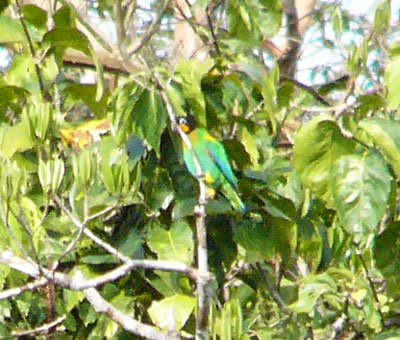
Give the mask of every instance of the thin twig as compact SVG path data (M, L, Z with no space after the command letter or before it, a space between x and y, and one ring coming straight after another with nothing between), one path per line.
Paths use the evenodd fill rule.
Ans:
M84 234L88 237L98 245L109 252L110 254L114 255L119 258L123 262L129 262L130 258L121 253L116 249L109 244L105 242L98 237L94 234L88 229L84 227L84 223L80 221L77 217L73 215L71 211L67 209L58 196L54 194L53 199L54 201L69 218L74 225L79 229L82 229Z
M368 268L362 255L362 253L360 249L356 249L356 253L360 260L368 282L374 298L375 302L379 305L379 300L377 292L375 288L375 286L370 276L370 274ZM384 320L384 318L383 314L379 306L377 308L379 314L381 318L381 320Z
M36 56L31 37L30 36L24 17L21 10L21 6L19 2L19 0L15 0L16 4L19 20L21 24L28 43L30 53L33 59L34 63L35 70L38 80L41 95L43 100L45 100L47 96L45 91L44 84L39 64L36 59Z
M284 311L289 311L286 303L281 296L276 288L271 282L267 275L266 271L262 266L260 262L257 262L256 265L257 268L260 272L263 278L263 280L266 284L270 292L272 297L277 304L278 304L280 308L286 310Z
M208 7L206 10L206 12L207 22L210 30L213 41L213 44L215 49L218 56L221 56L221 50L220 50L216 34L215 33L211 18Z
M118 207L118 202L114 204L113 205L106 208L94 214L89 216L85 222L88 222L98 218L105 215L109 213Z
M64 315L60 317L49 323L47 323L34 329L29 330L19 331L12 332L12 337L14 338L18 338L26 336L32 336L42 334L47 334L51 332L54 328L66 320L67 315ZM1 338L4 339L6 338Z
M300 88L305 90L310 93L313 97L324 105L329 106L331 105L320 93L311 87L304 84L298 81L297 80L284 75L282 75L281 78L281 80L287 81L292 83L296 86Z
M160 10L157 11L157 15L141 38L139 42L137 42L129 49L127 53L129 57L138 52L141 48L147 44L147 43L157 31L162 18L164 16L165 12L167 9L171 0L165 0L163 4L160 9Z
M10 210L13 215L19 223L24 229L26 233L28 236L30 247L33 254L34 259L40 269L40 264L39 255L35 246L33 239L33 234L30 227L27 217L20 204L19 207L19 214L16 214L11 208Z
M9 235L12 240L21 253L27 258L29 257L29 256L22 244L19 241L16 236L14 231L11 227L9 223L9 219L10 209L9 202L4 200L5 202L5 210L2 205L0 201L0 216L4 226L5 226L9 233ZM3 197L0 198L3 199Z
M199 37L202 42L204 46L207 46L207 42L208 43L205 38L204 35L200 34L195 23L193 19L193 15L192 10L190 5L189 3L188 7L191 13L191 17L187 17L184 12L180 7L181 6L176 6L177 10L178 8L179 13L182 17L182 19L186 21L189 25L195 34Z

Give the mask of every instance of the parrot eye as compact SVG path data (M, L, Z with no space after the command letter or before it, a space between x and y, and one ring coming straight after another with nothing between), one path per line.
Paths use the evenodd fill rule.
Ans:
M178 117L177 118L177 123L178 125L187 124L186 118L181 116L180 116Z

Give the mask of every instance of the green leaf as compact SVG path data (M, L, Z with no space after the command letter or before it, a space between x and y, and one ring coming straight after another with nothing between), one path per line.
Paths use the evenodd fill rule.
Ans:
M333 198L340 221L347 231L355 237L356 243L364 237L375 231L385 211L389 196L391 176L383 159L377 151L371 151L361 155L352 155L344 156L336 162L332 170L332 186Z
M398 330L393 330L389 331L383 332L378 335L373 336L371 339L372 340L400 340L400 336L398 334Z
M80 291L73 291L65 289L63 292L64 304L65 309L68 313L76 306L82 301L83 301L85 297L83 293Z
M342 156L353 152L355 145L353 141L343 136L339 128L331 118L326 116L318 116L301 128L296 138L293 153L295 168L299 174L304 184L315 194L330 204L332 200L332 196L330 182L330 174L332 166L336 160Z
M44 28L46 28L47 20L47 12L41 8L37 6L32 4L29 4L22 7L21 11L25 20L33 25L37 28L39 29Z
M297 222L298 243L297 254L304 259L307 264L309 269L313 271L317 269L322 259L323 243L322 237L319 230L317 226L308 220L302 219Z
M222 309L220 318L216 320L215 328L217 333L219 334L221 340L242 340L246 338L242 337L243 334L243 317L241 307L237 299L233 299L226 302Z
M10 1L8 0L1 0L0 3L0 15L9 5Z
M400 260L398 255L400 251L400 222L395 222L390 224L389 224L385 230L377 236L374 245L374 259L376 262L376 266L383 275L387 283L387 292L388 296L397 298L400 294L400 288L398 284L400 268Z
M15 86L9 85L11 86L4 86L0 87L0 120L5 120L7 110L9 107L17 112L18 106L18 102L25 98L29 95L28 91L21 87Z
M386 119L376 118L369 118L364 120L359 123L359 127L366 132L373 141L375 145L379 147L385 157L393 168L397 178L400 178L400 121L395 121Z
M169 174L165 169L161 168L157 168L151 172L151 177L147 183L145 191L146 200L147 206L151 209L150 214L157 214L159 209L166 210L169 206L174 198L174 192Z
M230 44L232 48L236 48L240 50L247 49L259 45L261 41L273 36L277 33L281 25L281 5L280 1L272 0L233 0L229 2L228 13L228 30L230 33L229 37L231 38Z
M148 239L147 243L151 250L157 254L160 260L167 260L180 261L187 264L191 264L193 261L194 244L193 239L193 232L185 221L182 220L175 222L169 231L157 226L151 229L147 238Z
M54 19L56 27L61 28L69 28L74 27L73 15L71 12L71 8L67 6L64 6L57 10L57 11L54 15Z
M182 88L185 98L193 110L197 123L201 126L206 126L206 119L205 102L203 94L201 90L201 82L203 75L210 70L214 63L212 59L207 59L202 61L195 59L180 59L176 69L182 79Z
M141 238L141 234L134 228L130 228L127 234L125 231L124 233L118 241L118 250L124 254L129 257L138 259L139 258L143 258L143 245L142 247L143 242Z
M34 94L40 94L40 89L35 68L34 61L31 55L27 53L22 53L14 56L12 60L12 63L5 77L8 86L15 86L22 87ZM58 74L58 68L52 56L44 58L40 65L41 65L41 73L45 86L53 82Z
M87 326L94 322L98 319L99 314L96 313L94 309L89 303L85 302L83 302L83 303L79 305L79 310L78 308L80 318L86 327Z
M173 295L175 296L168 297L160 301L154 301L148 311L151 318L159 327L164 329L171 330L169 329L179 330L183 327L193 310L196 304L196 300L194 297L183 295Z
M93 112L97 118L102 118L105 116L107 109L107 103L109 95L107 91L100 100L96 100L96 93L97 89L96 85L84 84L73 84L65 89L64 92L67 96L67 100L66 104L70 103L73 105L81 101L85 103Z
M390 0L384 0L380 2L377 5L375 12L374 23L374 30L382 34L385 31L390 27L391 13L391 4Z
M31 138L29 126L26 122L21 122L16 125L11 127L1 129L3 130L0 136L0 152L4 154L7 157L12 157L16 151L24 151L29 149L33 147L33 142Z
M259 154L254 136L244 127L242 127L239 139L243 145L246 151L250 156L252 164L256 167L258 163L259 155Z
M154 275L146 279L159 293L165 297L173 296L173 295L182 293L182 288L181 290L180 283L181 277L178 273L168 272L156 271Z
M80 51L84 53L89 56L91 56L89 48L91 45L88 39L82 32L75 28L57 28L57 27L49 31L45 34L43 38L43 43L51 45L53 47L62 47L63 49L70 48Z
M160 145L161 135L166 126L166 112L161 100L154 92L144 91L131 112L133 123L133 133L146 140L149 145L153 147L157 154L159 155L160 151Z
M244 222L237 225L233 229L233 240L243 247L245 251L245 261L249 263L263 262L264 261L270 259L275 255L275 251L274 242L271 236L271 230L264 224L258 223Z
M388 92L387 97L388 109L390 110L397 109L400 104L400 96L398 95L400 91L400 56L397 57L390 61L385 68L385 80L387 87Z
M184 109L185 105L185 101L183 96L182 91L176 83L170 83L167 88L167 94L170 101L178 117L179 116L185 116L186 113Z
M297 313L310 313L313 311L319 297L324 294L329 293L335 293L337 289L336 283L334 279L325 273L323 274L313 275L309 275L304 278L299 290L298 300L294 303L288 307Z
M0 33L1 31L0 39L0 43L4 44L9 43L26 43L26 38L19 20L10 17L5 15L0 15Z

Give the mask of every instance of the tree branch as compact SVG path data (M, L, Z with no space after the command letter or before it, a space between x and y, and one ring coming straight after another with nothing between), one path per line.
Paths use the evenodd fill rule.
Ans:
M42 267L40 273L39 267L16 255L11 250L0 252L0 263L4 264L8 266L32 277L37 278L42 275L47 279L44 283L40 280L30 283L25 286L11 289L7 291L0 293L0 300L7 298L8 295L13 296L18 295L17 290L19 291L19 294L28 289L32 290L43 285L50 279L56 284L71 290L82 290L97 287L116 280L133 270L145 269L152 270L156 270L182 273L187 275L194 280L202 280L205 282L211 282L213 279L212 274L207 272L202 277L198 270L183 263L175 261L145 260L132 260L103 275L88 280L83 278L80 273L72 277L61 272L46 269Z
M198 269L199 275L197 279L197 284L198 304L199 308L196 318L196 339L201 340L208 339L209 335L208 323L210 307L210 301L212 293L210 290L210 280L203 279L209 275L208 264L207 235L205 217L206 219L207 191L206 185L203 179L203 173L197 156L188 137L180 128L176 123L176 119L172 105L168 97L166 87L158 75L149 68L154 78L161 89L160 94L166 107L173 129L178 132L181 138L192 154L195 166L200 189L199 196L199 204L195 211L196 217L196 223L198 244L197 253Z
M152 340L167 339L179 339L178 335L169 335L168 337L163 333L156 330L152 327L131 318L116 308L104 299L101 296L94 287L102 285L108 282L113 281L124 275L129 271L133 269L142 268L183 272L194 278L199 279L199 275L195 269L178 262L168 261L148 261L132 260L131 262L123 265L108 273L91 280L86 280L79 271L72 277L63 273L51 271L44 268L41 271L46 278L38 279L36 284L26 285L26 289L22 287L7 291L7 296L15 296L16 290L20 292L47 283L47 279L51 278L54 283L71 290L82 290L88 300L96 310L108 316L126 330L132 333ZM0 253L0 262L28 275L34 277L41 276L38 267L17 256L11 251L4 251ZM64 320L57 323L58 319L53 322L28 332L37 332L33 334L39 334L39 328L41 332L48 331ZM201 279L207 281L207 277Z
M9 289L4 291L0 292L0 301L6 299L19 295L28 290L34 290L41 287L46 285L48 281L44 278L40 278L23 286Z
M89 288L84 291L85 296L97 312L102 313L106 315L126 330L131 333L145 338L154 340L179 339L179 336L174 336L172 335L168 337L163 333L156 330L152 327L139 322L135 320L118 310L113 305L108 302L99 294L97 290L93 288Z

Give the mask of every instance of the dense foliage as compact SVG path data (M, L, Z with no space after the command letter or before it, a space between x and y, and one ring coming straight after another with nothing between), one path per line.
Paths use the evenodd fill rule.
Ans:
M297 55L298 72L291 76L269 53L264 42L278 34L285 16L280 0L197 1L191 11L212 7L212 22L202 25L187 19L208 53L202 58L178 58L172 45L174 30L174 9L167 1L154 1L149 11L126 1L96 1L91 13L111 30L116 24L116 40L113 45L91 30L81 13L66 1L53 2L59 6L48 9L12 1L0 1L0 43L10 58L0 77L0 296L0 338L22 335L39 339L43 324L53 339L140 339L94 303L92 290L73 289L72 284L98 278L134 260L178 261L185 270L148 267L140 264L94 287L105 300L125 315L162 332L178 331L181 337L194 338L197 312L196 263L199 182L189 174L182 160L181 139L173 124L174 116L190 114L224 144L239 182L238 192L246 206L246 214L236 213L221 194L208 201L206 213L209 270L215 278L211 281L210 338L223 340L234 339L400 339L400 236L398 186L400 175L400 48L395 41L400 32L391 26L391 1L379 1L372 18L358 17L341 7L340 2L317 2L312 14L314 38L306 36L303 43L326 49L330 56L341 54L340 64L327 62L307 71L307 84L295 75L304 74L302 54ZM118 63L106 66L94 41L113 54ZM66 58L71 49L86 57L91 63ZM128 33L136 21L137 37Z

